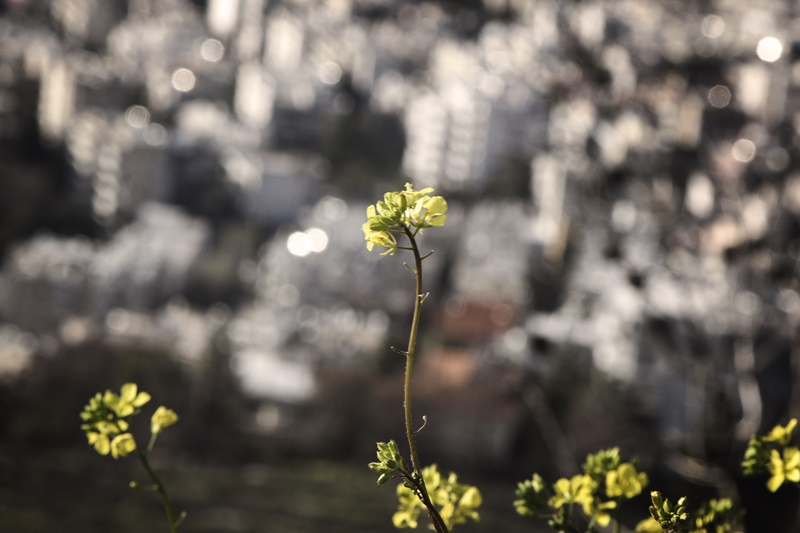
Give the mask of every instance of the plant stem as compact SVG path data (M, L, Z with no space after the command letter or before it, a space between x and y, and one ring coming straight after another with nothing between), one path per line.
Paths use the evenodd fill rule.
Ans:
M143 453L137 446L136 453L141 462L143 467L149 476L162 500L170 529L170 533L177 533L180 522L176 518L173 506L164 486L150 465L146 454Z
M415 268L416 288L413 314L408 346L406 353L406 361L404 391L404 406L406 433L410 450L413 470L421 473L421 465L418 456L413 425L411 402L411 390L412 372L419 326L422 299L421 295L422 287L422 270L421 259L416 242L412 233L406 228L406 233L410 240L415 260Z
M448 530L438 511L430 499L424 481L416 444L411 405L411 388L412 372L418 333L422 302L424 298L422 292L422 259L414 235L409 228L404 226L404 230L409 239L415 262L414 270L416 283L413 314L408 346L406 353L406 363L404 389L404 407L406 434L410 450L413 471L418 475L418 484L420 499L427 509L437 533L448 533Z

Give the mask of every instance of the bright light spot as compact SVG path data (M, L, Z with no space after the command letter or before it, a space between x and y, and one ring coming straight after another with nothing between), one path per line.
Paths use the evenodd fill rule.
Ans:
M305 232L310 240L310 251L317 253L324 251L327 247L329 241L327 233L321 229L317 228L313 228Z
M305 232L294 232L287 238L287 248L290 253L295 256L304 257L311 252L311 239Z
M145 129L143 134L143 138L146 143L156 147L162 145L166 142L167 136L167 131L162 125L153 123L148 125Z
M730 103L731 95L731 91L726 86L718 85L710 89L708 95L708 100L711 105L718 108L724 108Z
M203 59L210 62L218 62L223 58L225 50L224 46L218 39L207 39L202 44L200 50L200 54Z
M319 74L320 78L324 83L329 84L334 84L338 83L341 79L342 75L342 71L341 67L337 64L333 62L326 62L321 66Z
M130 107L126 110L125 117L126 122L131 126L135 128L142 128L148 124L150 118L150 114L147 108L139 105L135 105Z
M715 191L714 186L710 179L704 173L695 173L690 178L687 185L685 197L685 205L689 212L696 217L702 219L708 218L712 214L715 203Z
M701 25L701 31L706 37L713 38L717 38L721 36L725 28L725 23L723 19L717 15L709 15L703 18Z
M757 46L756 53L760 59L766 62L776 62L781 56L783 51L783 47L780 41L774 37L764 37L759 42Z
M194 88L196 80L194 73L190 70L185 68L179 68L172 73L172 84L175 89L181 92L186 92L190 91Z
M299 257L304 257L311 253L320 253L326 249L329 241L327 233L321 229L317 228L312 228L304 232L297 231L288 236L287 243L287 248L290 253Z
M756 154L756 147L754 143L747 139L738 139L733 145L731 151L733 158L739 162L746 163L752 161Z

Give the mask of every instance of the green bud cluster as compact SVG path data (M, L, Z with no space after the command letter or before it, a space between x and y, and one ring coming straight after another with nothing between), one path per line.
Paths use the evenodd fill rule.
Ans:
M648 508L652 517L666 533L684 533L690 531L691 523L690 517L686 510L686 497L682 497L674 504L668 499L664 498L660 492L656 491L651 491L651 499L652 505Z
M653 491L651 495L650 518L642 521L635 528L635 533L739 533L744 511L736 511L731 500L726 498L720 499L713 499L705 503L693 514L688 513L686 509L687 501L686 497L682 497L674 504L667 499L659 492Z
M517 498L513 503L517 513L523 516L538 517L548 508L548 501L550 497L548 489L542 477L538 474L534 473L532 479L519 482L515 494Z
M406 474L409 472L404 459L400 454L399 450L395 441L391 439L388 443L384 442L377 442L377 453L378 461L370 463L368 465L370 469L380 474L377 483L384 484L393 474Z

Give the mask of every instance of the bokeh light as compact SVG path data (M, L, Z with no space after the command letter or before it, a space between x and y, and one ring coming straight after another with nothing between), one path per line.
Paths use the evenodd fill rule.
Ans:
M725 22L720 16L711 14L704 17L701 24L701 31L706 37L713 38L717 38L721 36L725 29Z
M286 245L289 252L293 255L300 257L304 257L312 253L319 253L325 250L328 245L328 235L324 230L317 228L312 228L305 231L298 231L291 233L287 239Z
M323 64L320 68L319 75L321 80L325 83L331 85L338 83L341 79L342 75L342 69L338 64L329 61Z
M135 128L144 128L149 123L150 117L150 113L147 108L140 105L135 105L127 108L125 115L126 122L131 126Z
M756 154L756 146L751 140L742 138L734 142L731 149L731 154L736 161L743 163L747 163L753 160Z
M179 68L173 72L171 82L174 89L181 92L186 92L191 91L194 87L196 82L196 78L194 74L191 70L184 68Z
M731 91L725 85L718 85L710 88L708 95L708 100L711 105L717 108L724 108L730 103L731 97Z
M218 62L223 58L225 50L224 44L216 39L207 39L202 44L200 48L200 54L203 59L210 62Z
M783 50L783 46L777 38L769 36L761 39L758 43L756 50L759 59L766 62L774 62L781 58Z

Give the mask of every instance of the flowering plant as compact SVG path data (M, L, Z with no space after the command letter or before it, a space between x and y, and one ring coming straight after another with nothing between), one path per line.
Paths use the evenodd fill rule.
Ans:
M396 527L417 527L420 509L425 507L431 520L431 526L439 533L447 533L454 525L479 519L478 508L483 500L477 488L459 483L455 474L451 473L445 479L434 465L422 468L418 455L411 406L411 381L421 307L427 295L422 293L422 261L431 254L421 255L415 238L427 228L441 226L446 222L447 203L442 196L431 196L432 188L416 190L407 182L403 191L385 193L383 200L366 208L367 220L362 226L368 251L372 251L376 245L388 249L380 255L394 255L399 249L412 251L415 262L414 272L416 281L415 303L407 351L398 351L405 356L404 408L406 433L411 459L409 468L394 441L378 443L378 461L369 464L370 468L379 474L378 483L383 484L391 478L403 479L403 483L398 488L399 508L392 519ZM404 236L408 241L408 246L401 246L397 239Z
M642 472L638 472L634 462L622 462L618 448L612 448L588 455L584 464L582 474L558 479L549 490L541 477L536 473L531 479L519 483L514 504L517 511L520 515L548 518L548 524L557 529L567 531L577 530L575 524L577 519L573 514L574 506L579 506L590 531L595 524L603 528L609 525L620 504L637 496L648 483L648 476Z
M131 418L139 414L142 407L150 401L151 397L148 393L140 391L135 383L125 383L118 394L108 390L91 398L80 415L84 423L80 426L85 432L89 442L100 455L111 455L115 460L133 453L137 456L162 500L171 532L175 533L185 517L185 512L176 518L173 507L163 484L150 466L149 457L158 436L162 430L176 423L179 419L175 412L163 406L158 407L151 418L151 438L145 450L139 448L133 434L129 431ZM136 487L136 483L132 481L131 486Z
M752 476L767 473L771 475L767 483L768 490L775 493L785 482L800 483L800 449L795 446L790 446L794 429L797 424L797 419L793 418L785 426L777 425L765 436L753 436L750 440L742 464L744 474Z

